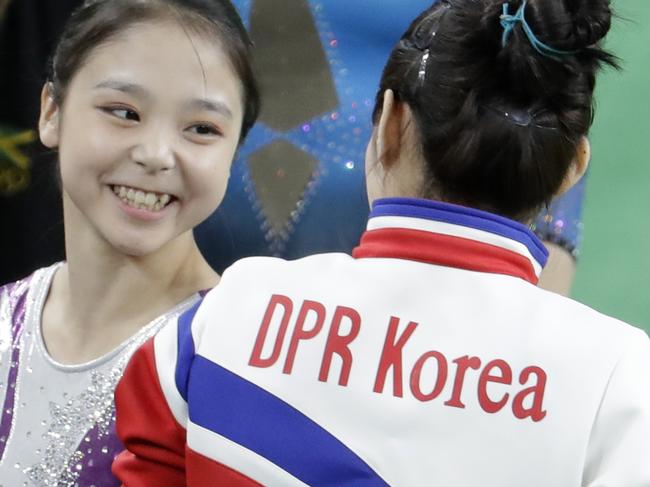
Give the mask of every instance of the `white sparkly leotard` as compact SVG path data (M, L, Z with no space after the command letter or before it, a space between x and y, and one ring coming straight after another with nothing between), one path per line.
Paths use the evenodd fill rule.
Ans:
M113 392L125 366L134 351L148 338L158 331L165 322L185 310L200 297L196 294L145 326L141 330L107 354L87 363L76 365L63 365L52 359L46 349L41 332L41 314L53 276L60 264L36 271L32 276L0 288L0 404L2 408L0 418L0 487L41 486L58 486L102 487L120 485L110 472L111 461L122 447L115 433Z

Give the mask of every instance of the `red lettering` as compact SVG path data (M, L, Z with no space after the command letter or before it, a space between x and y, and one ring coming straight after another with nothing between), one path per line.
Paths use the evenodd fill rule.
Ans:
M512 382L512 371L508 363L503 360L493 360L486 365L480 375L478 385L478 396L480 405L485 412L492 413L496 413L504 407L508 400L509 394L505 393L499 401L492 401L487 394L487 384L491 382L510 385ZM492 369L499 369L500 375L491 375Z
M326 311L324 306L318 302L306 300L303 304L298 315L297 321L293 332L283 370L283 373L290 374L293 366L298 345L301 340L307 340L316 336L321 330L325 319ZM316 316L316 322L311 330L305 330L304 327L307 316L310 311L314 312Z
M479 358L474 356L470 357L466 355L458 358L453 361L457 366L456 374L453 388L452 397L446 402L444 404L451 407L465 408L465 405L461 401L460 397L462 392L465 375L468 367L477 370L481 367L481 362Z
M393 396L398 397L403 397L402 378L402 350L406 343L410 338L418 325L416 322L410 322L400 337L396 340L397 331L400 320L396 317L391 317L383 349L373 390L374 392L379 393L383 392L388 371L391 367L393 370Z
M531 366L524 369L521 373L519 379L520 384L524 385L532 374L536 375L537 380L536 384L521 391L514 397L512 407L513 413L517 418L522 419L529 417L535 422L541 421L546 415L546 411L542 409L542 405L543 401L547 376L543 369L535 366ZM528 409L524 408L523 404L526 397L532 394L532 406Z
M291 299L286 296L280 295L272 295L261 324L253 350L249 361L249 365L262 368L269 367L275 363L279 357L293 307ZM272 353L268 358L262 358L261 356L271 322L276 309L278 305L284 308L283 315Z
M348 381L353 359L352 355L349 349L349 345L357 336L360 330L361 319L357 311L348 307L338 306L333 317L324 353L319 376L319 380L323 382L327 381L330 367L333 355L336 354L340 356L342 360L341 374L338 383L343 386L347 386ZM351 325L351 329L348 335L339 335L339 331L343 318L347 318Z
M429 351L421 356L416 362L410 376L410 386L413 396L420 401L425 402L435 399L442 391L445 385L447 378L447 362L445 357L440 352L434 351ZM420 387L420 378L422 369L425 362L430 358L435 358L437 361L437 374L436 383L432 392L428 394L424 394Z

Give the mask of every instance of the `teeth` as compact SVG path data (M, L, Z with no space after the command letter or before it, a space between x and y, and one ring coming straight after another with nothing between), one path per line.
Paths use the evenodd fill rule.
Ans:
M171 196L168 194L158 194L151 192L147 192L123 186L114 186L112 188L114 193L127 204L135 208L151 211L159 211L165 207L171 200Z

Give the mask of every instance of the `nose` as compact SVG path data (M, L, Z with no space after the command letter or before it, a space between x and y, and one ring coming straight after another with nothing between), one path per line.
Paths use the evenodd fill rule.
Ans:
M151 129L143 131L140 138L132 150L132 159L135 163L144 168L147 172L152 173L169 170L175 167L175 157L172 145L173 135L167 133L159 127L152 127Z

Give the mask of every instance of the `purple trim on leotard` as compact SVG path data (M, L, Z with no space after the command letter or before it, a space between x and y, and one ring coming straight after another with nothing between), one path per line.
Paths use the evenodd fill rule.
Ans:
M83 454L83 459L79 462L68 465L68 471L71 476L78 475L74 484L80 487L94 486L99 487L117 487L121 484L111 473L112 459L124 449L116 433L114 418L110 424L108 433L103 432L97 424L85 435L76 451Z
M11 429L13 420L17 378L19 369L20 351L19 341L21 337L24 326L26 310L26 298L31 278L26 279L0 287L0 295L6 294L9 299L11 312L11 360L6 383L6 394L0 417L0 461L3 457Z

